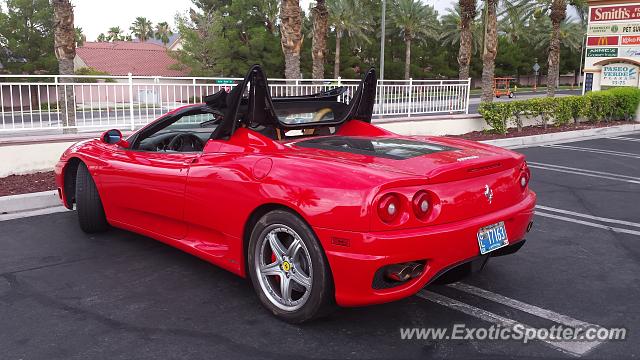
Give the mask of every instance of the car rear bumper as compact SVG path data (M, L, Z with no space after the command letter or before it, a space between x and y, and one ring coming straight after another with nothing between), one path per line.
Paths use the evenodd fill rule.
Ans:
M529 192L528 196L521 202L511 207L478 217L458 222L420 228L368 233L341 231L323 228L314 228L324 247L332 271L335 288L336 302L341 306L359 306L394 301L414 294L439 275L451 268L478 258L480 254L476 236L478 229L504 220L510 245L496 251L494 255L503 255L517 251L521 245L533 216L536 199L535 193ZM392 288L378 288L373 286L375 273L384 266L411 261L425 262L424 271L417 277Z

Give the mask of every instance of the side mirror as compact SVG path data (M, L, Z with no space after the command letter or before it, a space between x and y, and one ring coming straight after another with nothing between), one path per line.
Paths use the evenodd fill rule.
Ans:
M122 147L127 148L129 145L127 141L123 140L121 131L117 129L112 129L103 133L101 137L101 141L107 144L115 144Z

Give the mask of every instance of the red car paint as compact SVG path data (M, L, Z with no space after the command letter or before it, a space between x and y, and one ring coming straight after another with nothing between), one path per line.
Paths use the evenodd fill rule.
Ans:
M417 140L454 147L455 151L443 151L402 160L297 146L297 141L276 141L246 128L238 128L228 140L208 140L202 153L175 153L136 151L94 140L85 141L72 146L63 155L55 168L57 184L64 204L70 207L65 189L65 171L74 158L87 164L98 188L108 222L114 226L146 235L195 255L241 276L246 276L245 248L248 235L246 225L252 213L264 206L275 205L287 207L298 214L311 226L321 243L332 272L337 303L345 307L393 301L414 294L442 271L480 255L476 233L482 227L504 220L511 246L522 240L533 217L536 195L527 187L519 186L520 176L528 174L523 155L500 148L468 141L439 137L402 137L365 122L351 120L342 125L335 135L371 138L381 137ZM418 277L399 286L388 289L373 289L372 284L375 272L383 266L408 261L426 261L425 271ZM401 216L392 224L382 221L376 211L377 201L385 194L394 192L399 197ZM418 219L412 210L411 199L419 191L427 191L433 208L425 218ZM490 203L484 194L486 185L493 189L494 197Z

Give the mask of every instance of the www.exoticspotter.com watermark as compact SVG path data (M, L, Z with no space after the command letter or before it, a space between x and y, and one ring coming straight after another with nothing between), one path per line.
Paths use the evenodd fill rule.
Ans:
M492 325L488 327L469 327L464 324L455 324L450 328L400 328L400 337L404 340L514 340L526 343L533 340L552 341L592 341L625 340L628 332L627 328L606 328L595 326L571 327L560 325L556 325L546 328L535 328L520 324L509 326Z

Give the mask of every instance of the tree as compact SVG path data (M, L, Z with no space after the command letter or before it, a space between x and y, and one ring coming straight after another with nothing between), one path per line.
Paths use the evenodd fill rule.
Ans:
M237 0L221 5L211 0L203 1L196 0L193 4L199 7L190 11L188 15L177 17L177 25L182 41L182 49L171 53L181 65L189 69L193 76L224 76L241 77L245 75L248 67L256 63L261 63L271 77L283 77L284 64L278 29L275 25L277 17L278 0Z
M153 26L152 22L144 17L137 17L130 28L130 30L135 37L141 41L139 42L144 42L149 39L153 37Z
M162 42L165 46L169 43L170 39L170 38L173 34L172 30L167 22L161 22L156 25L155 38L158 40L162 41Z
M555 96L555 91L559 76L560 60L560 23L566 19L566 10L567 4L566 0L553 0L550 10L550 16L552 25L552 29L549 47L548 67L547 84L547 96L551 97Z
M440 30L441 35L440 39L442 46L454 46L457 50L458 78L464 80L470 78L471 64L471 59L478 51L482 46L483 30L481 23L478 19L478 11L477 6L473 18L468 25L462 25L463 19L462 9L458 3L452 8L447 9L447 12L441 19L442 26ZM462 37L471 42L463 45L461 41ZM470 34L465 35L464 26L468 26L468 30ZM469 36L468 40L465 36Z
M83 45L86 41L86 37L83 33L83 29L79 27L76 27L75 30L75 38L76 46L79 47Z
M325 0L317 0L316 5L311 10L311 14L313 22L312 56L313 63L312 72L312 77L316 79L320 79L324 78L324 64L327 48L328 18L329 14L327 8Z
M477 13L477 7L476 0L459 0L460 18L460 45L457 59L459 67L459 79L464 80L469 78L470 61L473 48L473 28Z
M55 55L58 60L60 75L74 75L74 60L76 53L75 41L76 35L74 24L74 19L73 6L69 0L52 0L54 15L54 43ZM76 132L75 125L75 98L73 85L65 85L62 92L59 92L60 111L64 119L65 132ZM61 82L67 82L71 79L65 78L61 78Z
M399 30L405 44L405 66L404 77L407 81L410 77L411 51L411 44L414 39L418 39L423 40L428 37L436 38L434 23L438 23L437 13L432 6L422 4L421 0L396 0L393 5L391 13L391 23Z
M107 36L103 33L101 33L97 36L96 41L99 42L107 42L108 40Z
M116 27L110 27L108 31L107 32L106 40L111 42L115 41L119 41L123 40L123 36L121 28L118 26L114 26Z
M534 4L525 0L519 0L518 4L537 18L547 15L551 21L550 33L548 42L547 81L547 96L555 97L555 92L559 76L561 61L560 57L562 46L561 37L562 39L562 23L566 20L567 14L567 7L570 5L574 7L581 20L581 23L586 27L586 0L539 0Z
M285 64L285 77L288 79L297 79L301 78L300 63L300 53L303 41L302 31L302 10L299 4L299 0L281 0L280 19L281 45L284 56Z
M498 0L485 0L485 22L484 45L484 49L482 57L483 61L482 80L482 92L481 101L486 102L491 102L493 99L493 87L495 67L495 60L497 53L498 38L497 35L497 6Z
M340 74L341 41L345 33L354 41L363 41L369 44L370 40L367 33L372 32L370 15L366 10L363 0L330 0L327 2L329 13L329 24L334 28L335 36L335 49L334 72L334 78L338 78Z
M7 72L17 74L52 73L56 73L58 65L54 53L53 24L53 10L48 0L7 0L0 9L0 37L6 50L0 52L0 60Z

